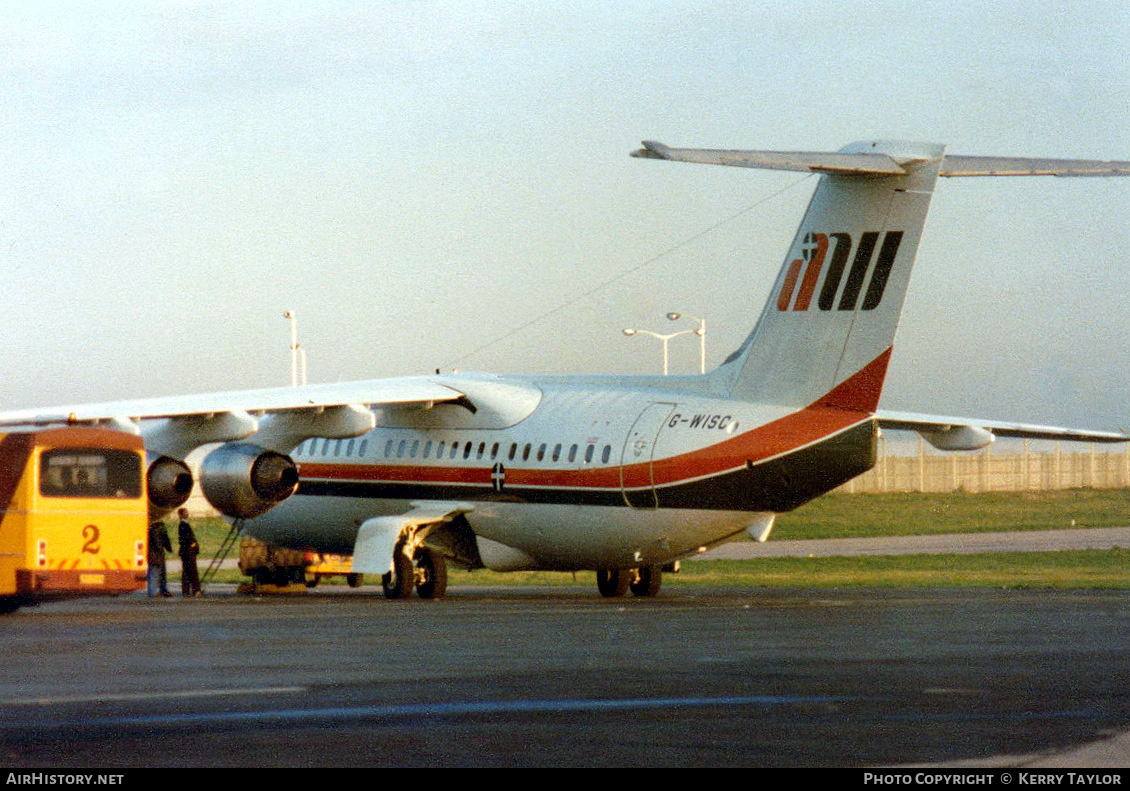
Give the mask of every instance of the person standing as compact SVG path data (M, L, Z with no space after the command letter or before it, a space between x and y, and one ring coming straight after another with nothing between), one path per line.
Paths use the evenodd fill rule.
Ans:
M150 524L148 532L148 567L147 592L149 597L171 597L167 585L166 553L173 551L164 521L156 520Z
M180 519L178 527L179 554L182 564L182 593L184 597L200 596L202 593L197 565L197 557L199 553L199 547L195 535L189 522L187 509L182 508L177 511Z

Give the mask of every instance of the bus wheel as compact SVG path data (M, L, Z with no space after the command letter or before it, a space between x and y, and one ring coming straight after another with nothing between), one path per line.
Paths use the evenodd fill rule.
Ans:
M610 598L622 597L627 592L631 578L629 571L617 569L597 570L597 584L599 592L603 597Z
M445 593L447 585L447 576L446 561L443 556L426 548L421 548L416 555L416 590L421 599L430 599L441 598Z
M386 598L391 600L407 598L411 593L414 586L414 571L412 561L404 553L402 548L398 547L394 554L393 563L393 570L382 575L382 587Z
M346 575L346 579L348 587L353 588L361 587L363 574L357 573L351 573Z

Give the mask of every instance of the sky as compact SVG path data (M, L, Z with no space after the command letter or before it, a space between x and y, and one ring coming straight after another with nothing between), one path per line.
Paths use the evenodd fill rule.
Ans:
M750 332L816 183L812 176L631 159L642 138L688 147L831 150L867 137L940 142L959 154L1130 159L1130 5L1123 2L723 2L191 2L184 0L57 2L0 2L0 268L5 286L0 312L0 406L10 408L282 385L290 381L289 326L282 312L294 310L311 383L430 373L437 367L500 372L660 372L659 342L621 334L625 326L667 333L696 326L664 318L671 310L706 318L708 366L716 365ZM1111 430L1130 426L1129 179L945 179L938 185L881 404L896 409ZM698 345L692 334L671 341L672 372L696 372Z

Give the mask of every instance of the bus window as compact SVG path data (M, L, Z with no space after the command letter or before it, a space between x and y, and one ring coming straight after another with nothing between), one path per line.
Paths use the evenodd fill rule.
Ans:
M49 497L95 497L136 498L141 496L141 460L138 454L126 451L107 449L83 449L62 448L45 451L40 458L40 493Z

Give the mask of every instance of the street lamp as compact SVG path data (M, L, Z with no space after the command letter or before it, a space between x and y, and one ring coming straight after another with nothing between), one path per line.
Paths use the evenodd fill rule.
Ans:
M291 355L291 385L295 387L298 383L299 359L301 360L301 385L307 385L307 370L305 350L300 348L297 339L297 319L294 311L286 310L282 316L290 322L290 331L291 339L290 343Z
M705 340L706 330L706 323L704 319L691 314L682 314L678 312L670 312L666 314L667 319L674 321L684 316L699 323L698 328L693 331L700 338L700 373L705 374L706 358L706 344Z
M622 331L624 335L631 337L637 334L647 335L658 339L662 342L663 358L663 375L667 376L669 372L669 364L668 343L672 338L695 332L695 330L686 330L669 334L660 334L645 330L631 328L627 328Z

